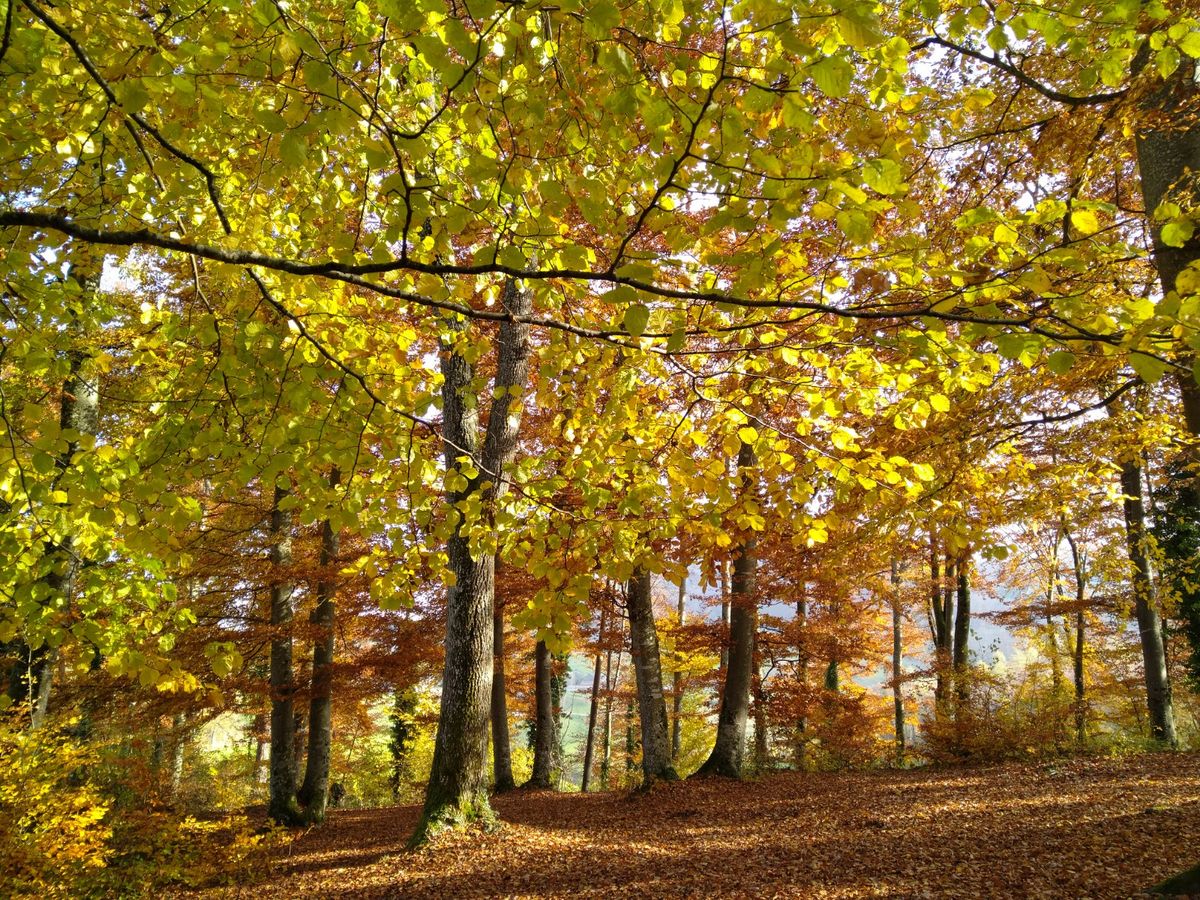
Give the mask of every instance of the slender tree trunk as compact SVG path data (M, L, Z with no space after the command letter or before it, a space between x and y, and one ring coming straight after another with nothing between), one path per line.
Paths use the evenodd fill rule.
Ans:
M610 773L612 742L612 728L613 652L610 648L606 654L604 719L602 733L602 751L600 772L601 780L601 789L607 791L610 787Z
M172 718L171 751L168 787L170 796L173 801L178 800L184 769L185 753L189 738L187 727L187 717L185 713L176 713Z
M306 819L311 822L323 822L328 802L330 760L332 745L332 679L335 642L336 598L336 567L339 550L339 535L327 518L322 527L322 542L319 560L322 573L317 585L317 602L310 621L317 629L313 645L312 680L312 694L309 710L309 728L305 777L299 793L299 801L306 809ZM334 466L329 477L329 488L336 489L340 482L340 471Z
M947 642L945 631L945 621L941 571L941 559L935 532L930 529L930 577L931 623L935 652L934 660L936 680L935 693L935 703L939 710L945 695L945 662L943 652Z
M491 702L491 717L494 789L498 793L512 790L515 786L512 768L511 745L508 720L505 665L505 627L503 611L497 607L493 617L493 676Z
M756 566L756 540L752 535L745 538L734 559L730 600L731 606L729 656L725 674L724 689L714 750L696 774L713 774L736 778L742 775L752 676L754 639L757 631L757 612L755 592ZM754 469L757 463L752 445L742 441L738 461L743 493L751 493L755 482Z
M67 352L69 364L68 374L62 385L59 406L59 426L62 431L74 430L80 437L68 441L54 461L56 469L50 489L57 489L63 476L69 469L79 446L79 438L96 435L99 415L99 375L89 355L83 349L73 348ZM30 727L36 730L45 724L49 711L57 649L49 646L40 635L33 643L22 641L18 643L18 661L10 673L8 693L14 704L29 703ZM48 572L42 580L52 597L62 597L71 605L78 563L74 552L72 535L68 532L56 541L47 541L45 549ZM70 274L80 285L81 296L89 298L99 289L100 272L90 262L86 265L71 265ZM81 340L83 326L74 314L68 328L72 337Z
M900 577L897 563L894 558L891 562L891 574L892 596L891 600L892 622L892 688L894 711L895 743L897 762L903 765L906 749L905 718L902 685L902 624L900 590Z
M673 761L677 759L681 747L683 696L682 654L676 645L674 657L671 753L671 757ZM687 577L685 573L679 584L677 603L678 624L681 629L685 622L685 597Z
M269 816L280 824L295 824L299 813L296 802L295 729L292 619L293 615L293 586L288 579L287 569L292 565L291 513L280 506L290 493L286 488L275 486L270 520L272 579L270 590L270 623L272 628L269 682L271 691Z
M797 638L797 681L805 692L804 696L807 703L809 656L806 645L807 611L807 598L803 595L797 599L796 610ZM804 770L807 739L807 717L802 711L796 721L796 740L794 752L794 763L797 770ZM807 585L801 584L801 591L805 589Z
M581 787L581 792L585 793L589 790L594 759L595 734L598 717L601 680L602 656L601 648L605 642L606 609L602 605L597 637L597 649L595 655L593 681L589 709Z
M1074 712L1076 739L1077 745L1081 747L1086 743L1086 703L1084 674L1085 624L1084 606L1085 602L1085 576L1080 552L1069 530L1064 529L1064 535L1071 550L1076 590L1075 640L1074 645L1074 693L1075 697Z
M957 565L957 600L954 627L953 659L954 673L956 683L957 697L960 702L967 698L967 686L966 681L969 656L969 641L971 616L970 599L970 577L971 563L968 555L964 555Z
M1140 468L1135 462L1126 461L1121 464L1121 480L1128 549L1131 564L1136 618L1138 625L1142 650L1147 701L1152 736L1157 740L1173 746L1176 742L1170 685L1168 678L1161 620L1154 606L1153 584L1145 544L1146 539Z
M754 642L752 682L753 715L755 731L755 769L759 774L766 772L770 766L769 738L766 699L761 676L761 657L758 634L756 633Z
M671 750L662 680L660 654L653 612L650 573L638 568L628 582L627 599L630 633L630 650L636 685L642 746L643 785L649 787L656 779L673 780L678 779L671 762Z
M526 787L541 789L550 789L554 756L555 736L551 681L552 677L550 653L544 641L537 641L535 653L535 714L534 733L535 737L532 773Z
M721 606L721 621L725 636L721 647L719 659L719 673L723 676L728 665L729 647L728 633L731 626L731 611L729 581L729 559L721 560L719 571L719 583L722 601Z
M490 825L494 820L487 797L487 754L493 660L494 554L488 553L478 560L471 556L469 530L476 523L464 522L457 505L473 495L480 501L485 524L495 534L495 504L507 490L505 471L515 455L523 394L527 380L530 343L527 319L531 312L530 296L511 279L506 282L502 300L505 310L514 317L500 324L497 340L497 368L482 455L478 451L478 407L473 393L474 371L454 337L467 326L457 322L442 352L444 451L447 469L467 479L464 490L447 490L446 503L456 521L448 546L449 565L456 582L448 591L444 670L433 761L422 818L411 841L414 846L424 842L434 831L478 820ZM474 469L469 478L463 469Z

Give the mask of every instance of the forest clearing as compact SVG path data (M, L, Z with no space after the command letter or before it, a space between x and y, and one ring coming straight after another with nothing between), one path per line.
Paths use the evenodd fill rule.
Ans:
M732 783L713 778L636 794L568 795L534 791L497 801L502 828L492 835L450 835L415 853L404 848L421 810L418 806L335 813L325 828L311 830L279 851L264 882L249 888L216 889L185 895L196 900L255 898L519 897L630 896L646 897L949 898L1131 898L1187 865L1200 839L1200 759L1190 754L914 771L769 776L760 782Z
M1200 894L1196 807L1200 690L1200 0L0 0L0 896L126 900L210 887L263 894L698 894L828 896L1125 896L1143 889Z

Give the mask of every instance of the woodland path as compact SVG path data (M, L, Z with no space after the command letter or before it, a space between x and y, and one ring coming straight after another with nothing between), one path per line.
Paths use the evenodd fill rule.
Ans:
M1079 759L1038 764L806 775L785 773L742 784L712 779L662 787L647 795L519 793L494 803L505 827L497 834L449 835L417 854L403 850L420 810L416 806L335 812L326 827L310 831L284 847L263 884L215 889L191 896L265 898L725 896L830 898L885 897L1126 898L1193 862L1200 853L1200 754L1159 754L1110 759Z

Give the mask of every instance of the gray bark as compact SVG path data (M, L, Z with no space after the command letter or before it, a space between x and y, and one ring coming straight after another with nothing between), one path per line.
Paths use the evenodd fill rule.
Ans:
M1073 656L1074 694L1075 698L1074 711L1076 742L1081 748L1086 740L1086 701L1084 671L1085 625L1084 607L1085 597L1085 578L1082 557L1074 539L1069 530L1064 529L1064 535L1071 550L1076 592L1075 638Z
M892 596L891 600L892 624L892 688L894 711L895 747L898 762L903 763L906 750L905 717L902 684L902 623L900 593L901 580L897 563L894 558L891 562L891 574Z
M511 791L515 786L512 765L511 749L507 705L507 692L505 668L505 627L503 610L496 608L493 618L493 678L490 711L493 754L493 769L494 791L499 792Z
M269 685L271 690L269 785L268 815L280 824L292 824L299 820L295 796L296 790L293 648L292 626L293 614L293 586L286 578L292 559L291 514L279 506L290 493L286 488L275 486L270 522L270 559L272 566L269 619L272 631L270 651Z
M638 568L630 578L627 595L631 645L630 650L635 677L642 744L643 785L648 786L658 779L673 780L679 779L671 763L671 749L662 679L660 654L652 607L651 575L647 572Z
M598 716L601 678L602 654L599 647L603 645L605 637L605 608L601 607L601 611L597 641L597 651L595 655L593 681L589 709L582 777L581 792L585 794L589 790L594 757L595 734Z
M738 549L734 559L730 599L729 649L716 739L712 753L696 774L713 774L736 778L742 775L752 676L754 642L757 629L757 610L755 592L756 568L756 539L749 535ZM756 461L752 445L743 442L739 451L738 462L743 492L753 491Z
M971 616L970 601L970 574L971 564L968 556L964 554L957 566L957 600L954 624L953 649L953 664L957 695L960 701L965 700L967 695L966 675L969 657L969 641Z
M541 789L550 789L556 748L555 719L552 698L552 662L550 653L544 641L538 641L535 650L535 709L534 732L534 757L531 776L525 787Z
M682 657L677 645L674 655L675 670L673 674L672 727L671 750L672 761L677 759L681 746L682 728L683 682L681 669ZM685 621L686 573L679 583L677 605L678 625L682 628Z
M309 726L305 778L299 793L299 802L305 806L305 816L311 823L324 820L328 799L330 760L332 744L332 676L335 642L336 596L335 569L339 550L339 535L327 518L322 527L322 542L319 560L322 574L317 586L317 601L311 619L317 630L313 646L312 679L312 693L309 709ZM335 466L329 476L329 488L336 488L340 482L340 472Z
M1141 466L1128 460L1121 463L1121 483L1124 496L1123 507L1135 605L1135 616L1138 625L1144 665L1144 677L1152 736L1157 740L1173 746L1176 742L1171 693L1166 662L1161 619L1154 607L1153 583L1146 548L1145 520L1141 484Z
M464 523L460 518L448 543L449 566L456 580L448 592L444 671L434 755L422 819L412 840L417 845L436 830L476 820L492 821L487 795L487 748L493 662L494 555L486 552L479 560L472 557ZM479 450L479 427L472 366L454 346L445 346L442 357L444 451L447 469L461 471L460 456L478 470L463 491L447 491L447 505L456 516L455 505L473 494L481 499L487 525L495 534L495 504L507 490L505 472L516 452L523 392L527 381L530 346L530 325L511 319L500 324L497 340L497 370L483 449ZM510 279L505 285L502 301L505 309L515 317L527 317L531 311L531 296Z

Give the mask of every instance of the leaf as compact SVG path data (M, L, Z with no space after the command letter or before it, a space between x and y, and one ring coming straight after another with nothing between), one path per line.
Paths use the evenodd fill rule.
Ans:
M1188 219L1176 219L1164 225L1161 231L1161 239L1164 244L1171 247L1184 247L1191 239L1194 233L1194 223Z
M635 337L640 337L645 331L649 322L650 314L649 308L643 304L631 304L624 312L623 321L623 326L626 332Z
M1100 230L1100 225L1096 214L1090 210L1084 210L1076 209L1071 212L1071 223L1080 233L1086 236L1091 235Z
M1161 379L1166 370L1167 366L1164 361L1134 350L1130 355L1130 364L1139 377L1145 382L1154 383Z
M1046 361L1047 368L1052 372L1059 375L1064 374L1072 368L1076 361L1075 353L1065 350L1057 350L1049 355Z
M840 57L825 57L809 67L809 74L822 92L831 97L845 97L849 92L854 71L852 64Z

